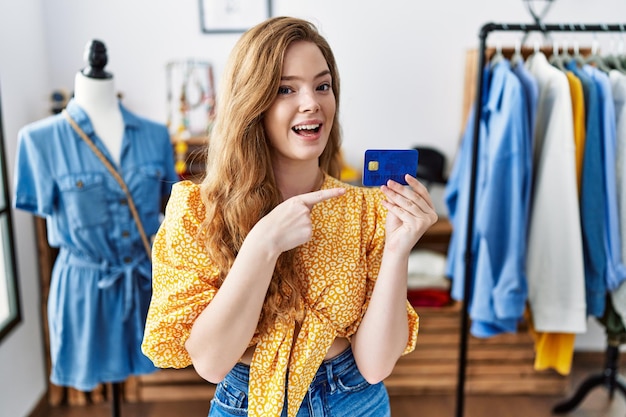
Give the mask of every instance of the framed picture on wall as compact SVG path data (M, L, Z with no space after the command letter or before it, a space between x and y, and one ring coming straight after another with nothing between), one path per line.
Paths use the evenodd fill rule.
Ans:
M231 33L242 33L251 27L270 17L272 13L271 6L272 0L199 0L200 23L202 32L208 34Z
M0 186L3 188L0 191L0 343L21 320L21 314L14 248L14 241L12 225L10 200L7 180L5 147L3 134L2 115L2 107L0 102Z

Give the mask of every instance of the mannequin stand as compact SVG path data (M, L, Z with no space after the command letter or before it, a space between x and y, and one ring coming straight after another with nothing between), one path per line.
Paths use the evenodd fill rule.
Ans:
M612 401L616 387L626 399L626 383L618 372L619 347L619 343L612 343L610 340L606 350L605 365L605 369L601 374L592 375L585 379L571 398L556 405L552 411L555 415L569 412L578 406L589 392L594 388L603 385L609 392L609 399Z
M121 383L112 383L112 417L121 417Z

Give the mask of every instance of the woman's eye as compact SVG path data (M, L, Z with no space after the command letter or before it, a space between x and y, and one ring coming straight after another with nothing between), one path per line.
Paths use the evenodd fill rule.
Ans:
M283 95L291 93L293 91L290 87L282 86L280 88L279 86L278 93L279 95Z
M327 91L331 89L331 87L330 83L325 83L321 85L318 88L319 91Z

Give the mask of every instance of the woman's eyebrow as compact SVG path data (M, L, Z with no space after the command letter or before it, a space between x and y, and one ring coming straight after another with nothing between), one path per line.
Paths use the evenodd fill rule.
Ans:
M294 80L298 80L302 79L302 77L296 76L291 76L287 75L285 76L281 76L281 80L287 81ZM317 74L314 78L316 79L324 76L328 74L330 74L330 70L324 70Z

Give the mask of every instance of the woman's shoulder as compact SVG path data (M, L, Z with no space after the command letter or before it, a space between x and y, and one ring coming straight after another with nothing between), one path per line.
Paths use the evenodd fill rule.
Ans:
M201 196L201 189L200 185L188 180L184 180L174 184L172 188L172 192L167 203L166 216L170 215L175 217L190 216L200 220L204 218L205 212L205 208Z

